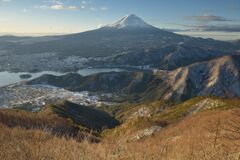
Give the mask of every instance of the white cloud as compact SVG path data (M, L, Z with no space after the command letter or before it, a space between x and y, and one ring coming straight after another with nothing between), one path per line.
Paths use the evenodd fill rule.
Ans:
M93 7L91 7L90 10L93 11L97 11L97 8Z
M23 9L22 12L26 13L29 12L27 9Z
M205 24L212 22L221 22L232 21L230 20L220 16L212 15L207 15L206 13L206 15L190 16L186 17L186 19L191 20Z
M105 6L103 6L101 7L97 8L99 7L90 7L89 9L92 11L105 11L109 9Z
M55 10L76 10L79 8L76 6L72 6L74 5L70 6L66 6L62 4L58 4L50 6L50 9Z
M50 7L46 5L41 5L39 6L34 6L34 8L39 9L49 9Z
M79 6L75 5L70 5L70 4L66 2L67 3L63 3L63 1L55 0L44 0L43 3L45 4L37 6L36 6L33 8L40 9L47 10L45 9L52 10L81 10L98 11L104 11L108 10L108 7L104 6L100 7L93 6L91 5L89 0L84 0L80 1L81 4Z
M66 6L62 4L55 4L53 5L47 5L35 6L34 8L46 10L46 9L55 10L75 10L80 9L76 6L71 5L73 6Z
M81 1L82 4L87 4L87 2L85 1Z
M68 6L67 9L70 10L77 10L79 8L76 6Z
M101 6L103 7L100 7L100 10L105 11L109 9L105 6Z
M11 2L13 0L0 0L0 2Z
M51 9L54 10L64 10L66 8L61 4L58 4L50 6Z

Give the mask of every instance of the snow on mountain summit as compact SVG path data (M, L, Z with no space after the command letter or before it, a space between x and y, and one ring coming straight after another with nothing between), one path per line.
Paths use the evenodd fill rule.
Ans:
M128 28L152 28L154 27L145 22L140 18L133 14L130 15L128 15L120 19L114 23L106 26L104 27L113 28L119 29Z

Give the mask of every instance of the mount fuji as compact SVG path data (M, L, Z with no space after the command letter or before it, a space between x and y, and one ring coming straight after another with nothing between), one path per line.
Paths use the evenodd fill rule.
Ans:
M134 29L138 28L147 29L151 29L156 28L151 25L147 23L140 18L133 14L129 14L131 15L128 15L120 19L114 23L112 24L107 25L103 28L121 29L125 29L130 28Z

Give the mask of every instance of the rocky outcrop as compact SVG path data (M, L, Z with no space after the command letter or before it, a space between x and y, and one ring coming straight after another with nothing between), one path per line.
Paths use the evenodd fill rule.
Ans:
M199 102L190 108L188 111L189 114L195 114L199 112L204 110L208 110L223 107L221 106L227 105L224 102L218 99L215 99L208 98L204 99Z
M133 114L130 118L146 117L151 117L151 112L150 108L146 107L141 107L143 108L138 109L138 111Z
M153 135L161 131L162 127L158 126L152 126L152 127L144 129L140 131L134 136L129 140L131 141L137 141Z

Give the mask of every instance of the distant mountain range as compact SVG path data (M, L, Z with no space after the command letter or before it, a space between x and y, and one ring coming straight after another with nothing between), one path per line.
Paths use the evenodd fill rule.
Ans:
M137 52L133 52L126 54L119 55L112 57L108 58L104 61L91 61L89 65L94 66L144 66L150 68L156 68L164 70L171 70L197 62L200 62L216 58L225 55L232 55L230 54L220 50L205 49L200 47L195 47L187 45L182 44L178 44L176 45L169 45L164 47L160 49L156 49L148 50Z
M58 36L35 37L20 37L6 36L0 37L0 49L10 54L25 55L29 55L47 53L56 53L59 57L64 58L74 55L85 58L88 57L107 57L107 63L103 61L91 63L93 65L101 64L114 65L128 65L132 66L141 65L148 65L164 69L173 69L196 62L210 59L224 55L232 54L239 51L240 47L238 43L224 42L211 39L196 38L180 35L174 33L159 29L145 22L140 18L134 15L128 15L114 23L95 30L75 34Z

